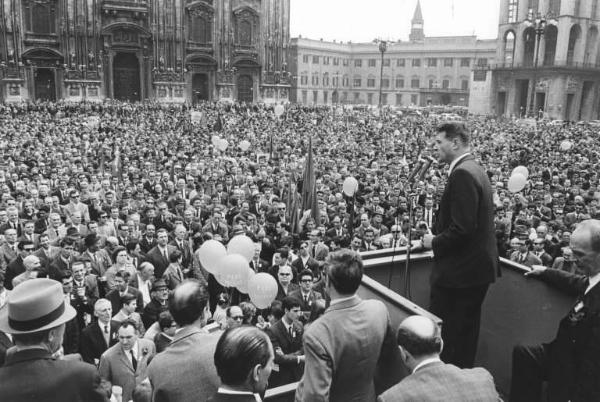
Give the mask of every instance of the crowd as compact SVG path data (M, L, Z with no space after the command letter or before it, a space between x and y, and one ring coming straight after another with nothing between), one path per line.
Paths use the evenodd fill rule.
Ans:
M0 307L12 289L33 278L46 277L61 282L65 297L78 313L67 323L61 354L80 354L84 361L97 365L103 380L121 386L128 401L154 355L163 351L184 325L169 313L169 301L178 285L192 277L209 290L209 328L216 332L245 324L257 326L269 335L275 352L275 366L268 384L274 386L300 380L304 362L302 334L330 305L323 267L328 254L341 248L364 251L403 246L433 226L447 175L446 166L435 166L412 181L410 175L419 158L430 154L438 118L385 109L381 113L338 107L288 106L280 117L270 106L211 103L196 105L126 104L111 100L101 104L31 103L0 105ZM600 216L596 128L588 125L549 125L540 120L535 128L514 120L468 117L472 148L489 175L494 192L496 235L500 255L525 265L542 265L572 272L576 270L569 244L571 230L579 221ZM240 233L253 239L257 248L250 267L257 272L268 272L277 279L279 291L270 309L257 310L245 294L222 287L200 264L196 251L208 239L226 242ZM295 189L301 189L310 142L315 159L317 216L297 208ZM530 178L524 190L513 195L506 186L513 167L526 165ZM127 358L134 369L134 379L114 368L115 359L110 352L115 344L133 352ZM342 192L343 181L351 175L359 181L358 191L352 199ZM0 364L11 343L9 339L0 343ZM568 139L574 146L562 151L560 144Z

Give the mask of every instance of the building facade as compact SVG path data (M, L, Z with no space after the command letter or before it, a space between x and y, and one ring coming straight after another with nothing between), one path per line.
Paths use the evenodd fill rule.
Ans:
M418 2L413 18L409 41L390 43L382 56L377 43L345 43L299 38L292 38L290 49L290 71L292 75L291 101L306 104L334 104L338 103L378 105L381 88L381 104L399 106L452 105L467 106L469 102L469 91L472 72L475 66L487 66L494 61L496 53L496 40L479 40L474 36L428 37L423 34L424 22Z
M275 102L288 101L290 73L288 69L290 0L0 0L0 101L41 100L101 100L106 98L134 101L153 99L163 102L176 102L210 100L229 100Z
M502 0L501 5L498 38L497 63L492 66L493 76L490 113L509 116L542 115L552 119L577 120L598 119L600 110L600 57L598 35L600 24L600 8L597 0ZM535 25L536 17L541 24Z

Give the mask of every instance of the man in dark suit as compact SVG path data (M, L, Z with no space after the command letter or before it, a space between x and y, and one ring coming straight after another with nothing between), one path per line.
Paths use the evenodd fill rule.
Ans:
M400 358L386 306L379 300L362 300L356 293L361 282L363 273L363 263L358 253L345 249L330 254L328 262L328 290L331 297L331 305L324 315L310 325L304 335L305 370L296 392L296 402L349 401L373 401L378 394L397 382L405 373L398 370Z
M170 263L169 255L177 248L168 244L168 232L164 229L159 229L157 232L157 245L150 250L147 254L147 259L154 267L154 274L156 278L161 278Z
M169 304L169 309L174 319L181 327L168 348L161 353L157 354L148 367L148 377L153 389L153 401L183 402L188 401L204 401L216 392L219 385L219 381L213 360L219 333L209 333L201 327L205 326L208 301L208 294L202 284L195 280L188 280L175 289Z
M298 381L302 375L304 367L304 354L302 348L302 344L303 326L298 319L301 313L300 301L294 297L288 296L282 299L282 307L284 311L284 316L273 325L266 330L272 343L275 354L275 364L278 365L278 370L273 371L269 383L270 388Z
M152 248L156 246L157 242L155 236L155 226L152 224L148 224L144 233L139 242L141 250L146 255Z
M263 331L251 326L243 326L230 329L224 332L219 339L214 356L214 364L221 381L221 385L216 393L207 401L212 402L254 402L262 400L265 391L274 365L274 355L271 343Z
M117 338L116 334L120 323L111 320L112 314L112 310L111 303L105 299L98 299L94 306L94 315L98 318L82 331L80 339L80 352L84 361L96 365L98 365L102 353L117 342Z
M299 258L293 261L291 265L295 272L301 272L306 269L310 269L314 273L318 272L319 267L319 263L317 260L310 256L308 251L309 245L308 241L303 241L300 243L299 254Z
M16 347L8 355L4 366L0 368L0 400L14 402L37 401L64 401L79 402L108 401L106 392L101 386L100 378L94 366L81 362L57 359L54 356L59 350L62 343L65 323L73 319L76 313L74 309L65 303L62 287L60 283L46 278L28 280L15 288L5 308L0 311L0 331L11 334ZM31 333L36 333L35 338L38 342L32 342Z
M187 231L183 225L180 224L175 227L174 232L174 238L169 244L174 247L181 252L182 256L181 269L190 269L192 264L193 256L193 251L189 239L186 239Z
M305 270L300 272L299 279L300 289L294 291L290 293L290 296L299 300L300 304L301 311L304 313L309 313L312 311L314 303L318 300L323 299L323 296L320 292L313 290L313 282L315 277L313 273L309 268ZM304 319L300 321L305 322Z
M494 282L499 263L499 259L495 235L494 210L491 186L488 176L470 153L468 129L461 123L448 123L438 126L435 146L439 162L450 164L448 181L442 196L434 230L435 235L425 233L422 244L427 248L432 248L434 253L434 265L431 276L430 311L442 319L444 323L442 331L445 347L442 353L442 360L462 368L473 367L479 334L481 307L490 283Z
M403 320L399 328L397 339L399 348L405 364L413 373L379 396L378 402L403 402L445 400L449 401L478 402L497 402L501 400L495 388L494 380L489 372L483 368L461 369L453 365L443 363L440 359L439 355L443 347L443 343L438 325L428 317L420 316L411 316Z
M119 312L122 306L121 299L125 294L129 294L136 298L138 304L137 308L137 312L141 312L143 307L143 300L142 293L137 289L135 287L129 286L129 277L128 273L124 272L117 272L115 276L115 289L107 293L106 297L111 303L112 310L115 314Z
M600 400L600 326L600 287L598 283L600 279L600 220L587 220L580 223L571 236L571 248L578 267L585 275L580 275L561 270L536 267L525 275L537 277L578 298L573 307L560 322L555 339L549 343L535 346L517 346L513 351L512 380L510 402L540 401L542 382L548 381L547 395L550 402L579 402Z
M14 345L11 338L6 333L2 331L0 331L0 366L1 368L4 364L6 358L7 350L14 346Z

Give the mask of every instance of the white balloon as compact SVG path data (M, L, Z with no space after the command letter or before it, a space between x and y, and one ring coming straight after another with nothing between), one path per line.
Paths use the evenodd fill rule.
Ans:
M343 191L347 196L351 197L354 195L358 188L358 182L354 177L350 176L344 180L343 185Z
M285 109L283 105L279 104L275 106L274 111L276 116L279 117L283 114Z
M255 272L252 268L248 267L248 275L246 279L244 280L239 284L238 284L237 288L241 293L248 294L248 284L249 282L256 273Z
M521 174L527 179L529 174L528 169L524 166L516 166L518 167L514 168L511 174L511 176L515 175L516 174Z
M221 139L220 138L218 135L213 135L211 138L211 142L213 146L217 147Z
M220 151L224 151L227 149L228 145L228 141L225 139L220 139L218 145L217 143L217 147Z
M245 152L246 151L250 148L251 144L250 142L246 140L242 140L239 145L239 148L243 151Z
M573 143L567 140L563 140L560 145L560 149L563 151L567 151L571 149L573 145Z
M208 240L201 245L196 254L203 268L209 272L214 274L219 268L219 262L221 258L227 255L227 250L223 244L216 240Z
M277 295L278 289L277 282L272 275L263 272L255 274L248 282L248 292L251 301L255 304L257 308L263 309L268 308Z
M399 136L400 135L400 131L399 130L395 130L394 133L395 136Z
M231 287L237 287L247 279L247 275L248 263L244 257L238 254L230 254L223 257L219 260L217 275L215 275L216 279L224 286Z
M512 193L516 193L521 191L525 187L527 179L522 174L518 173L517 173L515 174L514 174L509 178L507 187Z
M227 254L238 254L242 256L249 262L251 261L254 255L255 251L255 246L253 241L248 236L244 235L237 235L232 238L229 242L227 246Z

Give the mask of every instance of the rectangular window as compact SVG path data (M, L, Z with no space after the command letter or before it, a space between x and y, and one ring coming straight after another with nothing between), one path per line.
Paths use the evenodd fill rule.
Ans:
M307 85L308 83L308 76L301 76L301 85Z
M418 95L416 94L411 94L411 104L416 105L418 101Z
M434 85L434 81L433 79L429 79L428 83L428 87L431 89L432 89Z
M354 94L354 98L355 102L359 100L360 96L360 93L359 92L355 92Z
M303 104L307 104L307 92L308 91L304 90L302 92L302 102Z
M313 103L316 104L318 99L318 91L313 91Z
M420 80L418 79L412 79L411 82L411 88L419 88L420 86Z
M453 65L453 58L445 58L444 61L444 67L452 67Z
M444 89L448 89L449 87L449 80L446 79L442 81L442 88Z
M390 65L390 59L384 59L383 64L384 67L389 67Z
M383 78L381 84L382 88L388 88L390 83L390 80L387 78Z
M461 89L464 90L468 90L469 85L469 81L467 80L462 80L461 83Z
M470 65L470 58L461 58L460 66L463 67L469 67Z
M375 79L373 78L368 78L367 83L367 87L371 88L375 87Z
M354 62L354 66L357 67L362 67L362 60L360 59L355 59Z
M473 80L476 81L485 81L487 76L487 70L475 70L473 74Z
M311 82L313 86L318 86L319 82L319 78L318 75L313 75L312 78Z
M333 64L334 66L338 66L339 64L339 59L338 57L334 57L333 60Z
M437 67L437 58L427 58L427 66L430 67Z
M388 98L388 94L384 93L382 93L382 97L381 101L382 105L386 105L388 103L387 98Z
M342 86L347 87L349 86L349 78L347 77L343 77L343 79Z
M359 78L355 78L353 82L353 86L356 87L361 87L361 79Z
M312 56L312 63L315 64L319 64L319 56Z
M327 91L323 91L323 103L326 104L328 103L328 93Z
M342 59L342 62L343 66L348 66L349 64L349 60L347 59Z
M397 59L397 67L405 67L405 59L403 58L399 59Z
M412 66L415 67L420 67L421 65L421 59L412 59Z
M395 95L396 101L396 105L401 105L402 103L402 94L397 94Z
M372 93L368 93L367 95L368 99L367 97L367 103L369 104L373 104L373 95Z
M303 55L303 63L309 63L309 55Z
M396 79L396 80L395 84L396 88L404 88L404 79Z
M330 63L330 57L328 56L324 56L323 59L323 64L325 65L329 65Z
M376 67L376 59L369 59L368 62L368 67Z
M477 61L477 66L480 67L486 67L488 64L488 59L486 58L479 58Z

